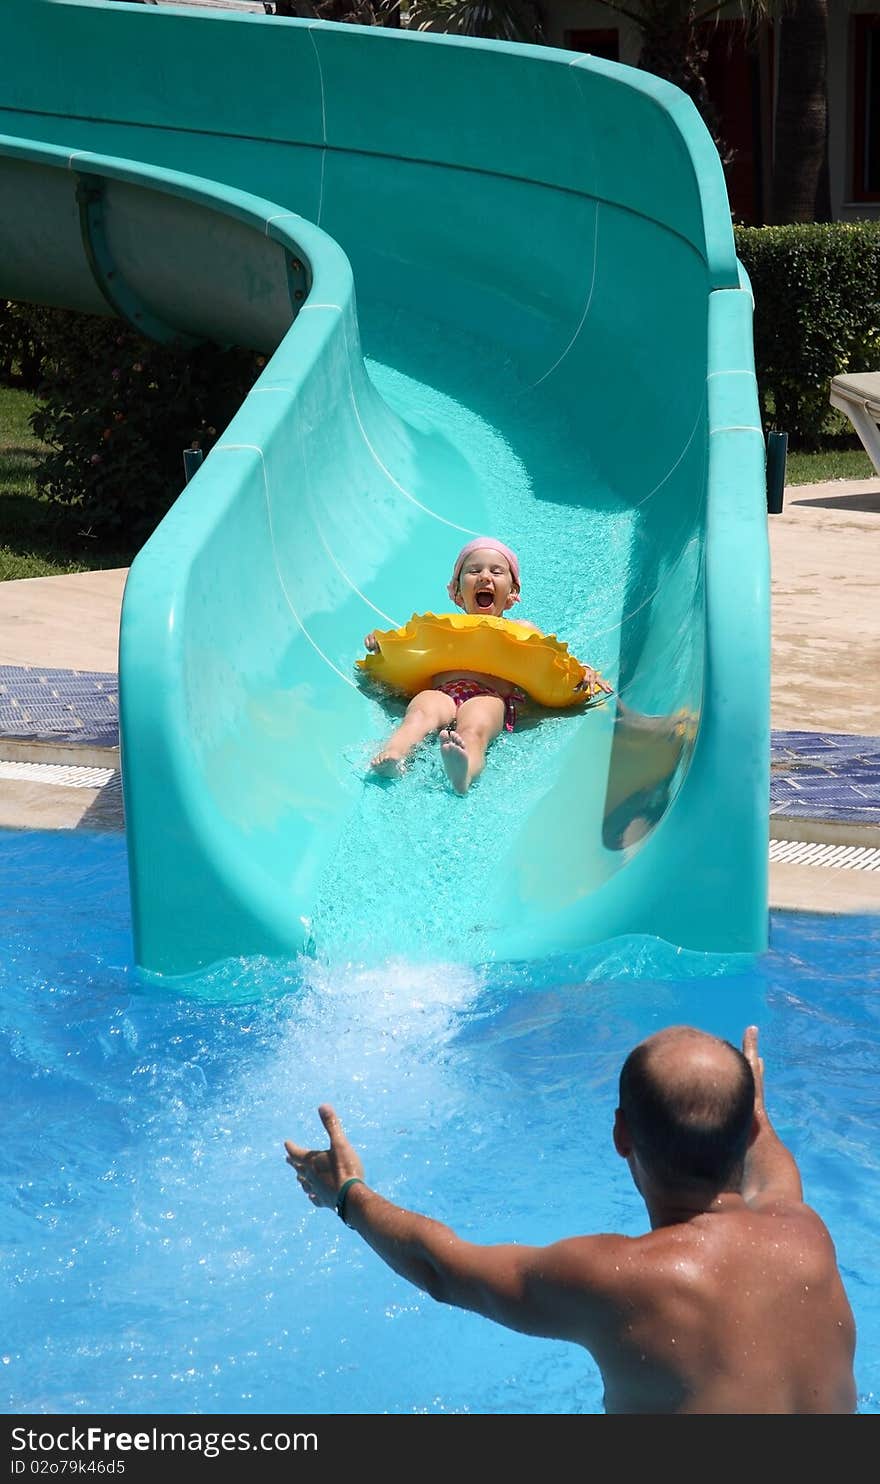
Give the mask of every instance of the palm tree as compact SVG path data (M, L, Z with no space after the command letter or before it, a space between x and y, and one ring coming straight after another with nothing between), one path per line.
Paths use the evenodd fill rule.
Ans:
M408 28L423 31L432 30L466 36L538 44L546 41L544 16L539 0L412 0L408 13Z
M831 220L828 156L827 73L827 0L795 0L780 20L778 36L779 63L771 217L774 224Z
M267 14L290 18L323 19L329 21L395 28L401 27L400 0L262 0Z
M711 133L722 160L726 165L732 157L722 134L717 113L708 92L705 73L708 50L705 40L709 23L718 20L722 11L731 11L731 0L641 0L634 6L615 0L597 0L601 4L630 20L641 34L642 44L638 59L638 67L671 81L692 99ZM756 37L761 26L778 8L779 0L734 0L749 35Z
M775 110L774 157L770 217L774 223L830 220L827 96L827 0L736 0L743 19L753 31L775 19L779 65ZM598 0L608 8L629 18L640 29L643 39L638 66L670 80L691 96L710 130L723 162L730 160L707 89L703 70L706 56L699 30L730 6L711 0L640 0L637 9L617 0Z
M830 220L827 82L827 0L737 0L740 13L754 33L768 21L775 21L778 65L774 126L774 162L771 192L770 221L776 223ZM643 43L638 65L675 83L691 96L712 134L723 161L728 164L730 158L708 95L703 70L706 55L698 29L730 7L707 0L641 0L637 11L616 0L598 0L603 5L630 18L642 32Z

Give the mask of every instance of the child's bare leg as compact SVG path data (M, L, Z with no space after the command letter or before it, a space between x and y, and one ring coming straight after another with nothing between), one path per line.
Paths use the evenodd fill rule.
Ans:
M442 691L426 690L417 694L410 702L403 721L371 761L371 769L380 776L393 777L400 774L403 762L410 752L431 733L455 721L456 709L454 701Z
M440 747L443 764L451 785L457 793L464 794L483 769L488 746L501 731L504 721L504 702L497 696L477 696L466 701L459 707L454 727L447 724L441 731Z

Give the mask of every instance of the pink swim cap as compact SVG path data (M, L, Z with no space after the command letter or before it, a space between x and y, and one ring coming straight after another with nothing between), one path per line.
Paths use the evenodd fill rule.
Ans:
M467 557L477 549L490 549L500 552L508 562L515 586L518 590L520 585L520 575L518 558L512 550L502 542L493 537L480 536L466 544L459 553L455 562L452 578L447 588L450 598L455 601L462 567ZM510 603L520 601L518 591L511 595Z

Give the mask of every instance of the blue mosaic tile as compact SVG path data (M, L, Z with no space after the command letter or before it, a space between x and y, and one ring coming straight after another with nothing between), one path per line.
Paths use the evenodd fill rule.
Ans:
M876 823L880 816L880 738L848 734L814 733L798 731L774 731L772 735L770 807L771 816L805 817Z
M798 795L802 790L794 779L784 775L776 776L771 776L770 786L771 796L775 794L783 797L789 793Z
M0 736L20 740L67 742L112 748L118 746L118 682L116 674L26 667L0 666Z
M782 731L774 731L772 735L772 756L774 760L787 756L798 758L813 758L831 762L832 758L877 756L880 751L880 738L849 734L834 734Z

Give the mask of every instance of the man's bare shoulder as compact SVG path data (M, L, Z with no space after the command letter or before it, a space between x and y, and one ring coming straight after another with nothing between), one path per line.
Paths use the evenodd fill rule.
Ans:
M764 1200L753 1207L741 1201L721 1212L706 1212L687 1221L673 1222L634 1236L603 1234L566 1238L543 1250L542 1266L546 1274L559 1280L617 1291L630 1284L662 1277L670 1270L693 1277L702 1264L714 1262L719 1248L747 1243L752 1256L765 1244L785 1262L793 1252L821 1263L834 1261L834 1246L827 1228L815 1210L805 1203L788 1199Z
M830 1231L817 1211L806 1202L784 1197L769 1196L750 1205L747 1209L753 1223L752 1230L765 1239L784 1262L787 1254L797 1254L800 1264L811 1263L817 1272L836 1270L836 1250Z
M634 1275L647 1272L662 1260L663 1251L668 1244L666 1238L650 1231L641 1235L599 1234L578 1236L562 1239L542 1249L536 1265L542 1277L565 1288L586 1290L596 1295L604 1294L610 1298L632 1281Z

